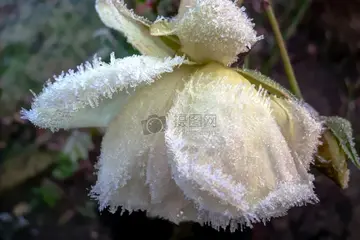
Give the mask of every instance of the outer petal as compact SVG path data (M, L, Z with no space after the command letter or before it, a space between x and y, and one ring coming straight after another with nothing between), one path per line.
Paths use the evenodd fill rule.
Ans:
M185 66L173 73L167 74L152 85L143 88L136 92L125 106L121 114L112 121L103 140L101 154L98 165L98 179L90 194L99 201L101 210L108 206L113 210L120 206L127 210L146 210L150 216L159 216L175 222L182 220L193 220L196 215L195 209L191 203L185 199L183 194L172 179L169 164L169 158L164 139L164 131L157 127L164 127L165 115L172 104L175 91L183 88L184 80L192 71L192 67Z
M128 41L144 55L148 55L161 57L172 56L174 55L174 51L165 44L160 38L156 37L150 35L149 28L150 22L144 18L138 16L128 9L125 4L123 0L96 0L96 9L100 17L104 24L111 28L115 29L123 33L127 37Z
M234 85L235 79L217 78L199 71L178 96L176 101L169 113L167 122L168 127L165 134L167 144L174 154L173 171L173 177L188 198L192 199L204 213L203 218L198 221L209 221L214 228L225 227L230 224L232 230L236 229L238 223L246 224L250 226L252 222L264 221L272 217L283 215L292 206L314 201L317 199L313 191L312 178L307 175L299 174L296 164L281 132L271 114L269 99L253 87L242 83ZM208 122L210 116L215 116L216 125L203 125L193 128L190 124L197 125L202 116L203 124ZM188 125L184 125L184 120L187 116L189 120Z
M193 1L186 2L182 3L178 17L174 21L174 33L178 36L183 47L182 51L190 56L194 60L200 62L217 61L226 65L229 65L237 60L237 55L249 51L253 44L262 38L257 37L250 19L246 15L243 8L239 8L230 0L197 0L195 6ZM189 8L183 7L189 4Z
M102 62L100 58L95 58L93 62L80 65L77 72L70 70L67 74L63 74L55 78L55 82L47 84L40 95L35 97L31 110L22 110L23 118L27 119L37 126L54 130L61 128L65 128L106 126L121 109L129 96L128 88L132 92L134 87L152 83L164 73L173 71L173 68L182 64L184 60L182 57L169 58L161 59L153 57L143 56L134 56L121 59L115 59L115 55L111 55L111 59L109 64Z
M292 152L292 156L305 172L309 170L311 164L314 160L314 155L316 152L320 143L320 138L322 131L322 124L308 107L301 102L295 100L272 97L271 106L275 118Z

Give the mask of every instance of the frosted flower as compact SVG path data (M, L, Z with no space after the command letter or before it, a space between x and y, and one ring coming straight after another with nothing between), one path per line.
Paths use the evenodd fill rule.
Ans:
M246 51L259 39L245 13L229 0L189 0L182 2L178 16L172 19L159 18L154 24L127 9L123 1L109 0L97 0L96 7L102 21L108 26L123 32L127 40L144 55L117 59L112 54L109 64L98 58L64 74L56 77L53 83L48 83L40 94L34 98L31 110L22 110L22 116L37 126L53 130L86 127L106 127L97 168L97 181L91 191L91 196L98 200L101 210L108 207L113 212L119 207L127 211L146 210L149 216L160 217L174 222L191 221L210 225L216 229L229 227L232 231L243 225L250 226L255 223L286 214L290 207L317 202L313 189L313 177L308 171L319 142L322 125L303 103L291 97L281 97L273 95L268 87L253 83L247 75L227 66L236 60L238 54Z
M175 34L179 37L182 47L182 51L187 54L193 59L198 62L202 62L217 61L226 65L229 65L237 60L237 55L241 53L247 52L251 49L252 45L262 38L257 36L252 23L245 13L245 8L239 9L234 2L226 0L198 0L191 9L188 7L183 14L172 21ZM184 5L185 8L190 5Z

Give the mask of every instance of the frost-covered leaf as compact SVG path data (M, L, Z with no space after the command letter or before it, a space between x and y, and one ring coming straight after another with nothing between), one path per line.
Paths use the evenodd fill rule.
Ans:
M336 138L339 144L349 160L351 160L356 167L360 169L360 162L359 157L355 148L355 145L353 137L353 133L351 125L351 123L347 120L343 118L337 117L324 117L325 123L325 125L329 128Z
M321 141L323 143L319 146L317 155L315 159L315 165L317 169L331 179L338 185L342 188L347 188L349 179L349 171L348 167L345 153L340 146L337 140L332 131L327 130L323 133Z
M239 69L239 68L235 70L240 73L243 76L250 82L258 87L260 86L265 89L272 94L273 94L279 97L292 98L294 98L294 95L288 90L275 81L268 77L260 73L260 72L248 69Z

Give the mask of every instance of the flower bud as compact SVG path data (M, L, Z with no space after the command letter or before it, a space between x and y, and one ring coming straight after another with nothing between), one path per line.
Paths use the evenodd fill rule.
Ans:
M226 65L230 65L237 60L237 55L241 53L248 52L255 43L263 37L257 37L253 27L254 25L244 12L244 8L240 8L230 0L198 0L196 1L190 1L183 3L180 7L180 12L174 22L174 34L178 36L183 47L181 50L189 56L195 61L202 62L216 61Z

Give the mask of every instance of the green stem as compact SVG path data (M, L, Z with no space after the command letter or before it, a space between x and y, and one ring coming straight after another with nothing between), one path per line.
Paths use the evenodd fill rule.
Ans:
M239 0L235 3L239 6L243 5L244 0Z
M297 97L302 98L302 95L295 76L293 68L291 64L289 56L286 47L285 43L280 30L279 25L276 19L273 9L269 0L263 0L263 5L269 21L271 26L274 33L275 39L279 48L285 71L286 74L292 91Z
M285 31L283 35L284 41L286 41L295 33L296 29L306 12L310 5L311 1L312 0L303 0L300 6L293 6L298 8L299 9L296 14L291 20L291 24ZM275 48L272 48L269 60L266 62L262 68L262 72L265 73L269 73L271 68L278 62L279 55ZM285 15L289 16L289 13ZM292 10L294 9L290 8L288 8Z
M248 57L250 57L248 54L246 57L245 55L244 61L243 68L248 69L249 69L250 63L250 58ZM244 2L244 0L237 0L236 3L238 7L242 7L242 6Z
M248 69L250 68L250 55L249 55L245 57L244 62L243 68Z

